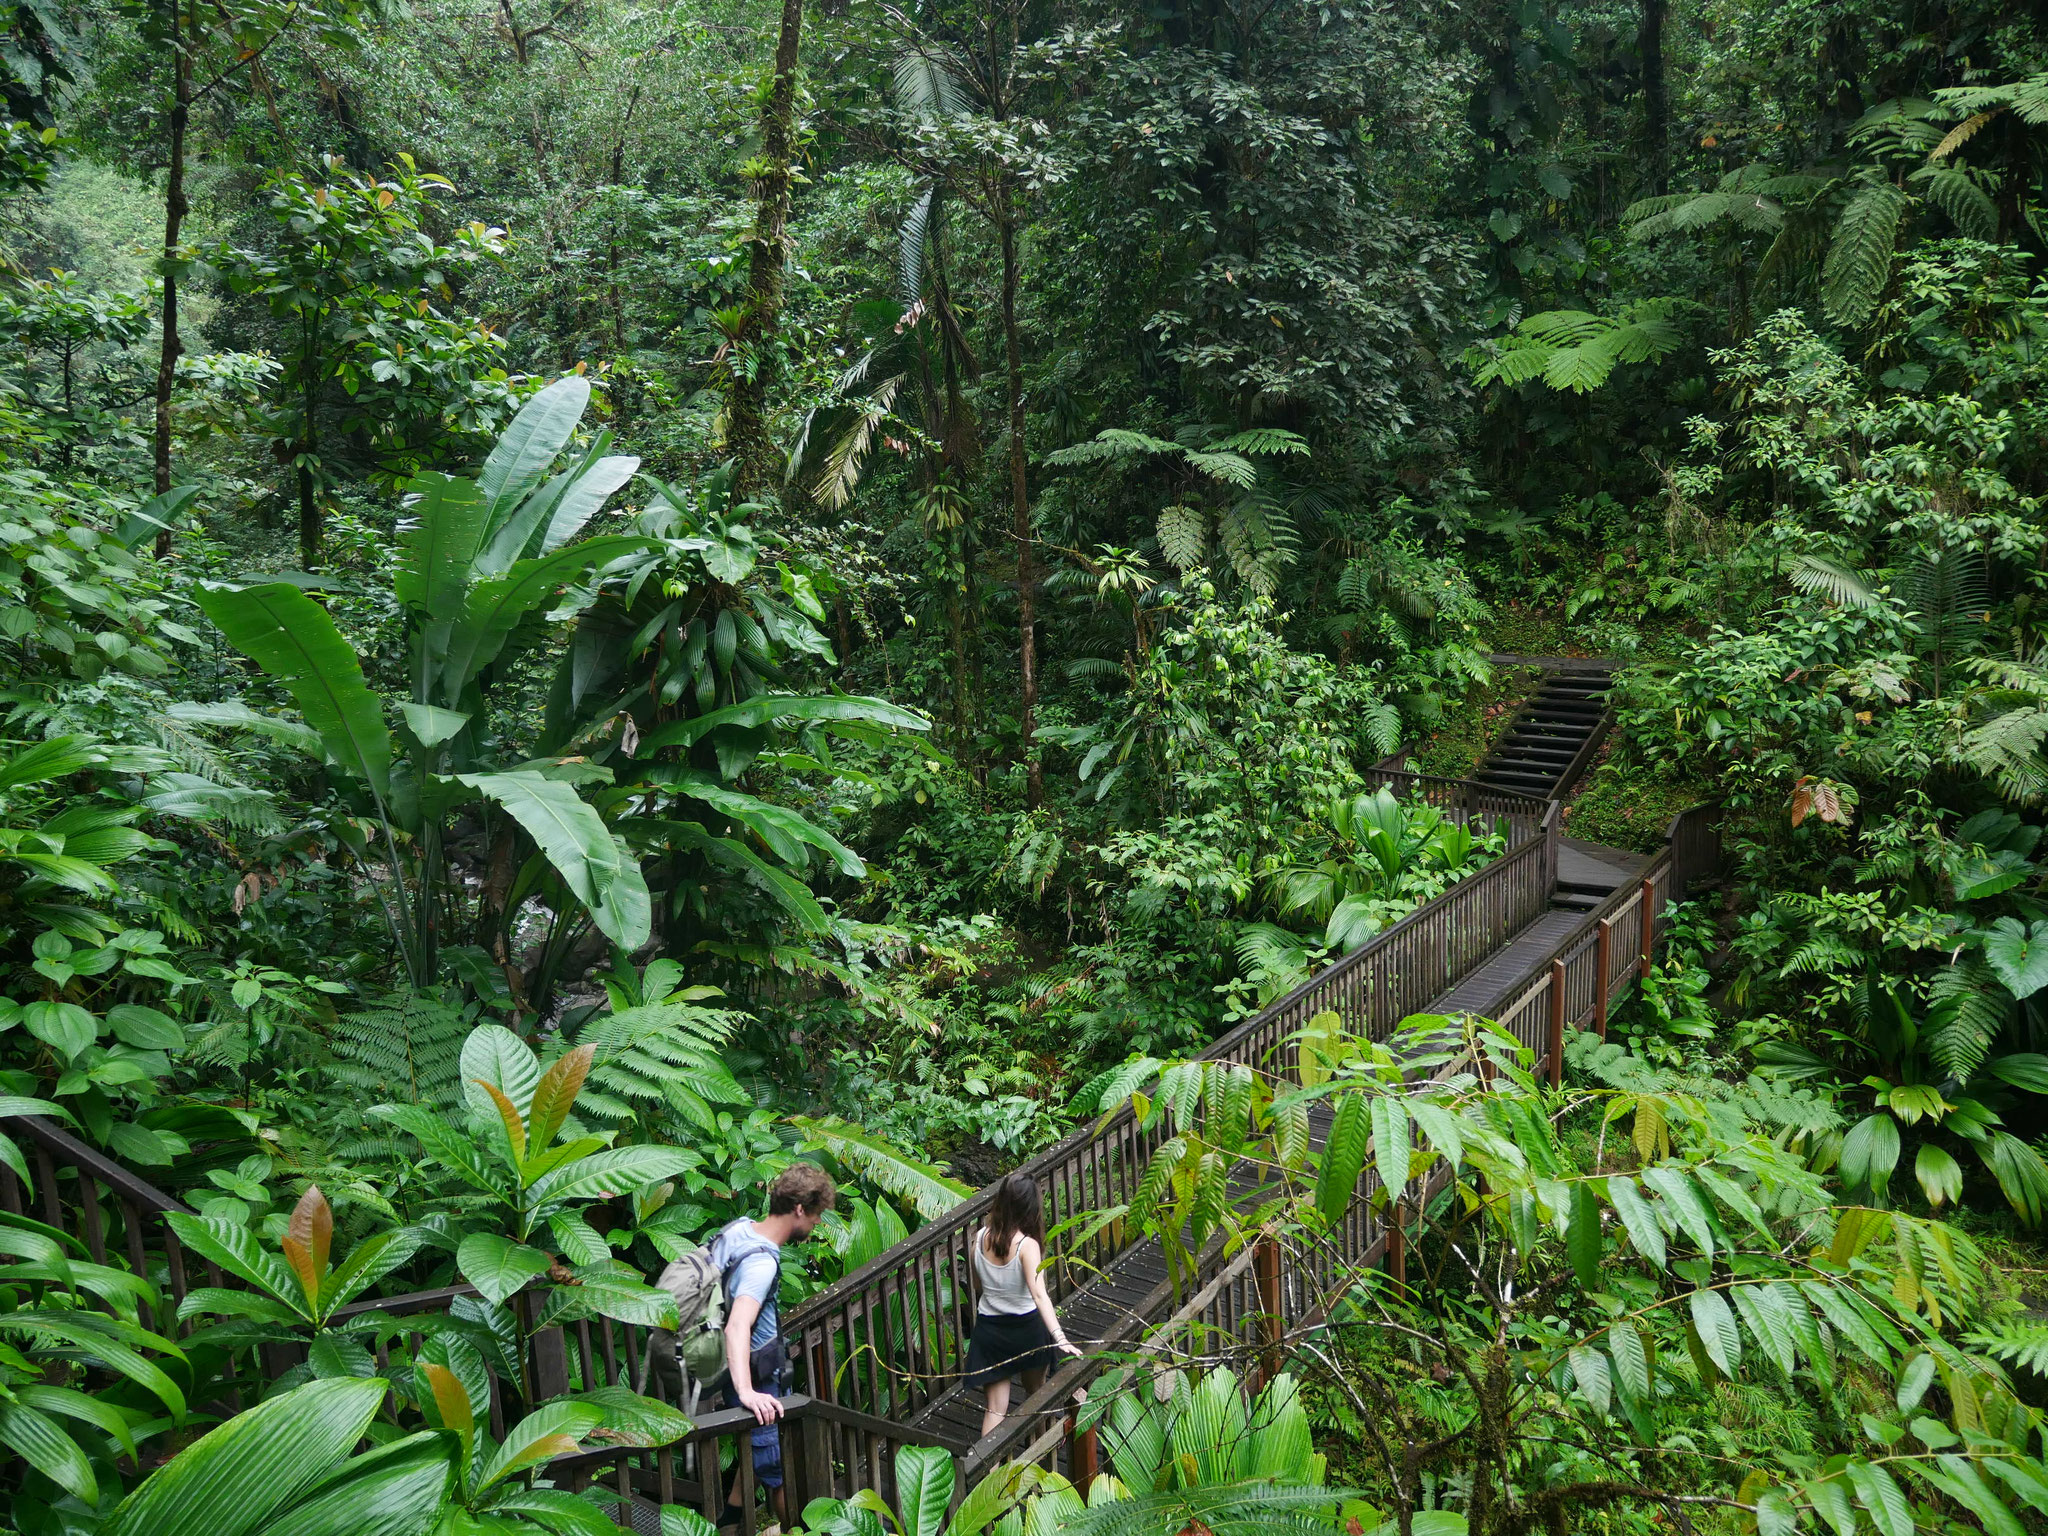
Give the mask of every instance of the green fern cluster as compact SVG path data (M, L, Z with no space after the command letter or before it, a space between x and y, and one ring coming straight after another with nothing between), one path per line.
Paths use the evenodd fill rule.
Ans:
M722 1055L742 1016L733 1011L705 1007L693 1002L671 1000L624 1009L597 1017L577 1029L573 1044L594 1046L596 1054L577 1104L578 1114L613 1122L631 1120L649 1111L667 1108L696 1129L715 1130L717 1106L751 1104L751 1097L734 1078Z
M333 1059L332 1080L354 1091L366 1104L391 1103L415 1104L438 1110L451 1110L461 1102L460 1053L475 1020L475 1009L459 1007L424 993L396 993L380 1006L338 1016L329 1028L328 1043Z

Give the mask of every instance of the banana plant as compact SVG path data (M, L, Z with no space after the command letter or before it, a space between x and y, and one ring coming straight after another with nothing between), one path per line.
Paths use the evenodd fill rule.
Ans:
M249 1289L202 1287L191 1291L179 1307L180 1321L203 1314L238 1318L270 1327L267 1338L301 1338L308 1331L316 1338L330 1329L335 1313L411 1259L421 1246L424 1234L409 1228L388 1229L364 1241L338 1266L331 1262L334 1225L330 1204L317 1185L310 1185L294 1207L280 1247L281 1257L262 1248L246 1227L222 1218L173 1213L166 1219L182 1245L241 1280Z
M515 1425L500 1443L477 1429L468 1389L445 1367L425 1364L432 1427L357 1454L391 1390L383 1379L342 1378L314 1381L279 1394L208 1432L143 1481L99 1528L101 1536L300 1536L313 1532L345 1532L352 1536L455 1536L487 1530L510 1536L616 1536L616 1527L593 1503L534 1483L533 1471L605 1430L608 1444L668 1444L689 1430L689 1420L666 1406L617 1389L540 1407Z
M553 475L590 399L588 382L573 375L545 388L526 403L473 479L426 472L410 481L394 587L407 616L409 696L386 700L367 686L356 652L312 596L288 582L202 588L195 598L231 644L284 685L320 739L327 759L370 813L383 844L373 857L393 874L373 884L413 985L429 984L438 972L441 933L464 927L465 886L449 874L443 830L459 808L477 807L496 832L522 831L582 913L612 942L629 951L648 939L650 908L638 861L579 793L579 785L609 776L551 758L506 760L485 729L493 668L563 591L649 544L642 535L577 536L639 468L637 457L608 454L608 432ZM485 882L482 917L507 932L513 917L500 883ZM505 864L518 868L517 850L507 845Z
M96 1506L115 1451L135 1458L139 1431L183 1421L187 1411L186 1396L158 1361L185 1362L181 1348L139 1323L139 1307L160 1305L158 1294L148 1282L127 1272L88 1262L82 1244L60 1230L12 1213L0 1212L0 1392L0 1442L30 1468L70 1496ZM97 1366L128 1385L92 1393L82 1389L80 1365ZM27 1489L16 1489L9 1524L26 1525L38 1501ZM136 1387L171 1417L147 1410L132 1400Z
M676 1327L673 1301L630 1271L599 1256L605 1249L581 1215L583 1205L636 1192L682 1173L691 1160L679 1149L653 1146L608 1147L609 1136L574 1134L573 1110L596 1052L589 1044L569 1050L543 1071L532 1049L503 1026L484 1025L471 1032L460 1060L469 1120L464 1128L421 1105L385 1104L370 1111L414 1136L431 1157L484 1197L481 1207L495 1215L494 1229L471 1229L458 1240L456 1268L495 1307L555 1269L556 1255L530 1241L544 1231L563 1249L590 1259L541 1307L534 1328L594 1313L648 1326Z
M863 862L827 830L796 810L760 797L746 780L754 767L859 779L859 772L834 758L836 742L926 755L927 717L879 698L801 691L795 669L834 658L823 630L830 579L792 555L778 560L751 526L755 505L735 501L729 465L693 487L655 483L655 498L635 523L646 543L599 573L556 674L538 750L587 756L616 777L597 799L637 808L617 829L654 866L663 930L672 954L686 951L701 931L713 942L727 938L720 904L736 884L769 897L782 921L811 934L827 933L831 921L808 885L814 869L858 880ZM546 944L551 963L567 955L567 937L551 933Z

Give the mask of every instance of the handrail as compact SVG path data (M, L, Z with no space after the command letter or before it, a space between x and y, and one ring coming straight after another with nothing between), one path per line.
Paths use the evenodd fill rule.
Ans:
M1305 1002L1316 994L1341 991L1346 983L1438 920L1456 904L1473 902L1473 892L1489 882L1503 882L1535 848L1544 851L1546 869L1555 870L1556 804L1516 792L1505 792L1505 797L1545 808L1538 829L1474 874L1408 914L1360 948L1310 978L1211 1045L1200 1057L1206 1060L1243 1059L1253 1041L1274 1030L1276 1021L1299 1014L1306 1023ZM824 1319L836 1306L870 1287L875 1280L965 1231L993 1204L994 1187L977 1192L837 1282L809 1298L783 1320L786 1333L794 1335ZM1014 1170L1043 1180L1078 1154L1117 1137L1135 1124L1127 1103L1099 1124L1081 1127ZM1466 781L1436 780L1441 784L1461 784Z

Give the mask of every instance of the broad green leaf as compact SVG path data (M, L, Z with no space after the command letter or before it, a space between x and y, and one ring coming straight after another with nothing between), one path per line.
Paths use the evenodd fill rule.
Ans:
M12 1389L16 1401L24 1407L47 1414L72 1418L91 1424L108 1435L132 1457L135 1453L132 1427L127 1414L113 1404L73 1388L24 1383Z
M222 1218L173 1213L165 1218L182 1245L309 1318L312 1314L297 1276L278 1256L267 1251L245 1227Z
M1324 1148L1315 1191L1315 1204L1325 1221L1334 1225L1349 1209L1365 1164L1370 1134L1369 1114L1364 1096L1353 1092L1340 1099Z
M398 706L402 715L421 747L431 750L458 735L470 720L469 714L425 704L403 702Z
M1643 1171L1642 1178L1645 1185L1656 1189L1664 1195L1678 1224L1709 1259L1716 1251L1714 1225L1709 1208L1686 1173L1674 1165L1664 1164Z
M782 719L859 722L900 730L926 732L932 728L929 718L879 698L869 696L765 694L660 727L641 739L642 754L670 746L689 747L712 731L725 726L757 727Z
M27 1464L88 1504L98 1503L98 1486L88 1458L73 1438L59 1424L35 1408L18 1403L0 1402L0 1441L18 1453Z
M1606 1185L1608 1195L1637 1252L1660 1272L1667 1265L1667 1251L1662 1231L1652 1207L1637 1189L1633 1179L1623 1175L1609 1176Z
M459 780L499 803L528 832L571 891L598 919L609 887L620 878L625 857L598 813L578 796L574 787L529 770L503 773L460 775ZM600 927L617 943L630 951L647 942L648 927L615 931L600 920Z
M476 1486L479 1492L524 1467L573 1451L581 1440L604 1424L605 1414L601 1408L572 1399L550 1403L532 1413L508 1431L496 1454L479 1469Z
M2048 921L2036 921L2030 929L2017 918L2003 917L1983 937L1984 954L1993 971L2016 998L2025 999L2048 985Z
M1383 1186L1390 1198L1399 1198L1408 1181L1412 1143L1409 1117L1401 1100L1391 1095L1380 1095L1371 1100L1374 1160Z
M458 1248L456 1259L458 1271L492 1304L500 1304L550 1267L550 1256L543 1251L496 1234L478 1233L464 1238Z
M793 1116L790 1122L813 1143L826 1149L837 1160L896 1199L910 1204L924 1220L935 1220L974 1193L969 1187L929 1164L913 1158L874 1133L835 1117Z
M896 1453L896 1475L903 1536L942 1536L954 1488L954 1467L951 1453L938 1447L900 1446Z
M1619 1319L1610 1327L1607 1340L1613 1369L1613 1380L1624 1402L1647 1403L1650 1397L1651 1374L1648 1356L1640 1333L1634 1324L1626 1319Z
M1607 1357L1598 1349L1582 1345L1570 1348L1567 1357L1577 1388L1598 1416L1607 1417L1611 1402L1611 1384Z
M1858 1501L1871 1519L1881 1536L1914 1536L1915 1525L1910 1506L1901 1488L1885 1469L1860 1458L1850 1459L1845 1471L1858 1496Z
M591 385L582 376L570 374L541 390L524 404L486 458L477 478L477 489L485 514L483 538L487 540L539 484L570 441L588 403Z
M350 1459L285 1513L264 1526L255 1536L415 1536L431 1528L450 1490L456 1468L444 1435L424 1431Z
M1842 1142L1839 1167L1844 1181L1853 1188L1869 1190L1874 1196L1882 1198L1900 1154L1900 1138L1896 1122L1889 1113L1879 1112L1867 1116L1851 1129Z
M1587 1290L1597 1289L1600 1285L1603 1248L1600 1205L1590 1180L1580 1180L1572 1186L1569 1222L1566 1235L1568 1251L1576 1279Z
M378 1233L357 1244L344 1262L329 1275L321 1296L321 1306L326 1312L347 1304L362 1292L410 1260L424 1242L425 1233L407 1226Z
M430 621L450 621L459 611L470 577L470 567L483 538L488 509L474 483L431 471L419 474L408 485L409 500L399 523L400 560L394 575L394 594L403 606L420 611Z
M1693 1291L1688 1299L1691 1317L1707 1356L1724 1377L1733 1378L1740 1363L1741 1343L1736 1320L1725 1299L1719 1292L1709 1289Z
M655 1180L678 1176L693 1166L693 1158L677 1149L648 1146L632 1146L593 1153L542 1177L528 1190L532 1210L562 1202L625 1195Z
M287 688L308 723L318 731L329 756L346 771L366 781L381 800L389 797L390 738L378 697L367 688L356 651L343 640L328 614L301 590L283 582L236 590L198 587L192 595L231 643Z
M526 1115L542 1073L533 1049L504 1026L492 1024L475 1027L466 1038L460 1054L460 1070L465 1089L465 1098L473 1113L488 1122L496 1121L500 1113L494 1101L479 1086L486 1083L499 1089L522 1116Z
M204 1435L153 1474L122 1502L102 1531L103 1536L246 1536L327 1476L362 1438L386 1397L383 1381L340 1378L312 1382L265 1400Z
M1938 1210L1947 1203L1960 1197L1962 1186L1962 1169L1948 1152L1931 1143L1924 1143L1918 1150L1915 1160L1915 1178L1929 1204Z

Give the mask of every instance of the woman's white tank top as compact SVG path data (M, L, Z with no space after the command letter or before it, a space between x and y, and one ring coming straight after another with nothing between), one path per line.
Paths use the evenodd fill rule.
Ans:
M1001 1264L993 1263L987 1253L987 1231L986 1227L977 1229L973 1240L972 1251L975 1273L980 1286L979 1313L989 1315L1018 1315L1035 1311L1036 1303L1030 1293L1021 1258L1022 1236L1013 1236L1008 1260Z

